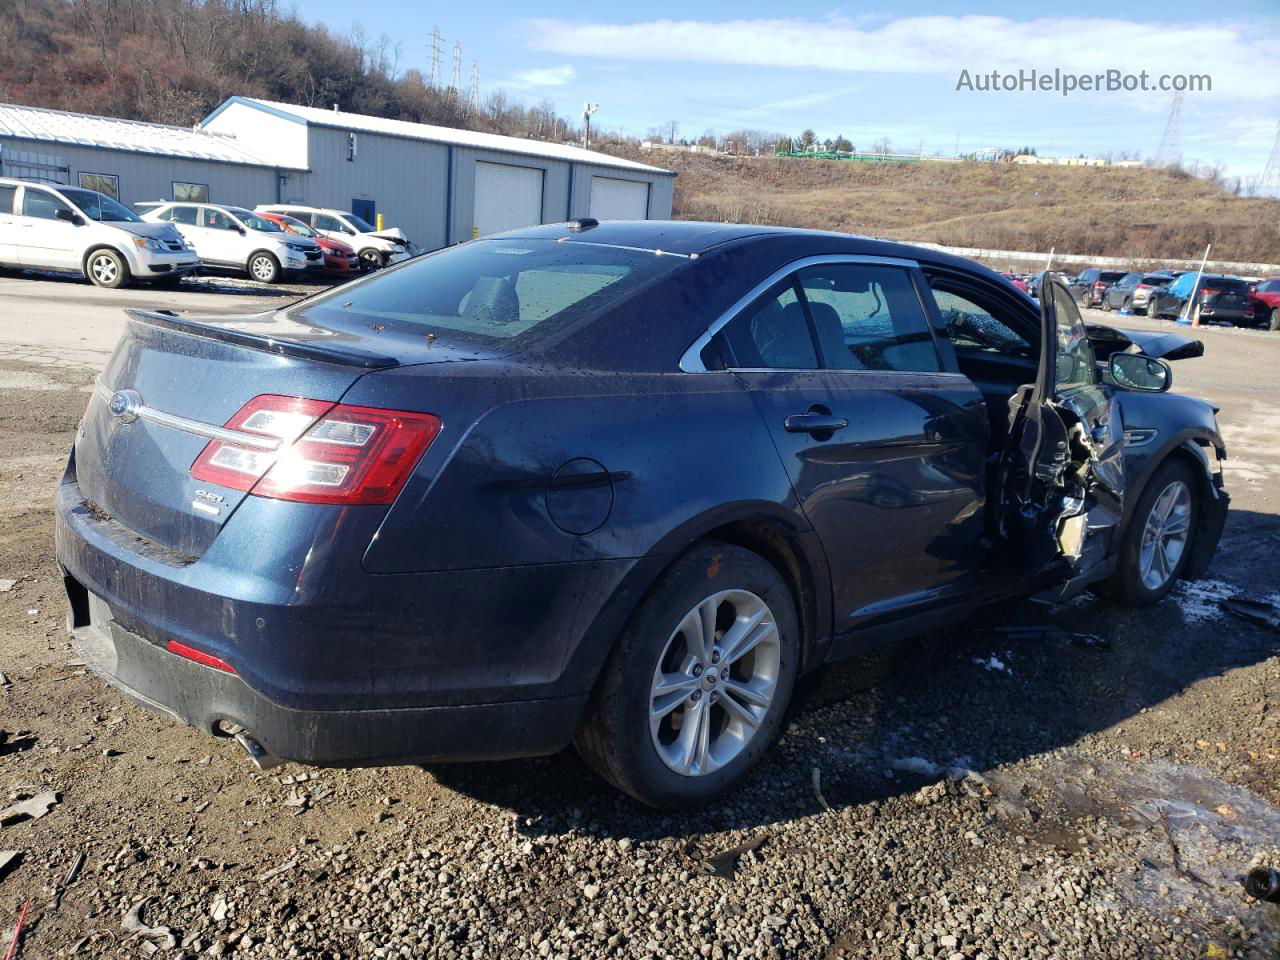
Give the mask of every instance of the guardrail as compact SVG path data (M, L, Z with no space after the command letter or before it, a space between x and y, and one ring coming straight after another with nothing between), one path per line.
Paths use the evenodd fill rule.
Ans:
M1150 270L1160 267L1195 270L1200 268L1200 261L1169 258L1121 258L1055 253L1052 263L1055 268L1066 265L1075 265ZM963 247L954 247L925 242L908 241L918 246L972 259L1020 261L1038 264L1038 269L1043 269L1050 255L1046 252L1013 251ZM1236 274L1248 276L1280 276L1280 264L1255 262L1210 260L1204 264L1204 271L1211 273Z

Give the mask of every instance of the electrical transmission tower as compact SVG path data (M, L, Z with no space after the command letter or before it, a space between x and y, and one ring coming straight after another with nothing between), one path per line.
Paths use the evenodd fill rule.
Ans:
M452 71L452 78L450 86L450 90L456 95L460 92L462 55L460 41L455 41L453 52Z
M1280 195L1280 124L1278 122L1276 136L1268 161L1258 182L1258 194L1266 196L1275 196Z
M1158 149L1153 161L1153 165L1160 168L1170 167L1179 164L1181 160L1180 133L1180 117L1183 99L1183 93L1177 92L1173 99L1168 120Z
M467 106L467 110L468 114L474 114L479 108L479 74L478 61L473 61L471 72L471 80L470 91Z
M442 39L438 25L433 25L431 52L431 63L429 81L429 88L437 89L441 81L441 47Z

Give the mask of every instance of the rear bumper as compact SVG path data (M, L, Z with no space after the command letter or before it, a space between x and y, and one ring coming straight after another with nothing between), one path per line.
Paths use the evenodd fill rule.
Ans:
M248 731L272 755L310 765L344 767L418 762L496 759L549 754L561 748L571 737L585 703L585 696L513 702L396 709L342 710L305 710L286 708L264 697L237 676L187 660L125 629L112 620L107 605L67 577L73 647L89 668L142 707L213 734L227 722ZM87 622L77 623L75 618L88 612Z

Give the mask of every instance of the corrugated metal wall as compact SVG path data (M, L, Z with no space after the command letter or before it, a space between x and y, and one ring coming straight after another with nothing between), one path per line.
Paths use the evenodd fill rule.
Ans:
M134 153L88 146L0 137L0 159L7 155L25 153L57 158L58 164L67 166L67 183L77 186L80 172L113 175L119 178L120 200L128 205L142 201L172 199L172 182L177 181L207 184L211 202L247 206L274 201L276 197L276 175L274 170L216 162Z

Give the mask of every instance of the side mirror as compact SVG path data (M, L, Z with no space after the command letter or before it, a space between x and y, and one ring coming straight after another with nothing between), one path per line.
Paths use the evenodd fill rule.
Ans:
M82 226L85 222L81 216L66 208L60 208L55 211L55 218L64 221L69 222L77 226Z
M1167 391L1172 385L1172 369L1166 361L1149 357L1139 353L1118 353L1111 354L1109 365L1109 371L1112 381L1117 385L1124 388L1137 391L1158 393Z

